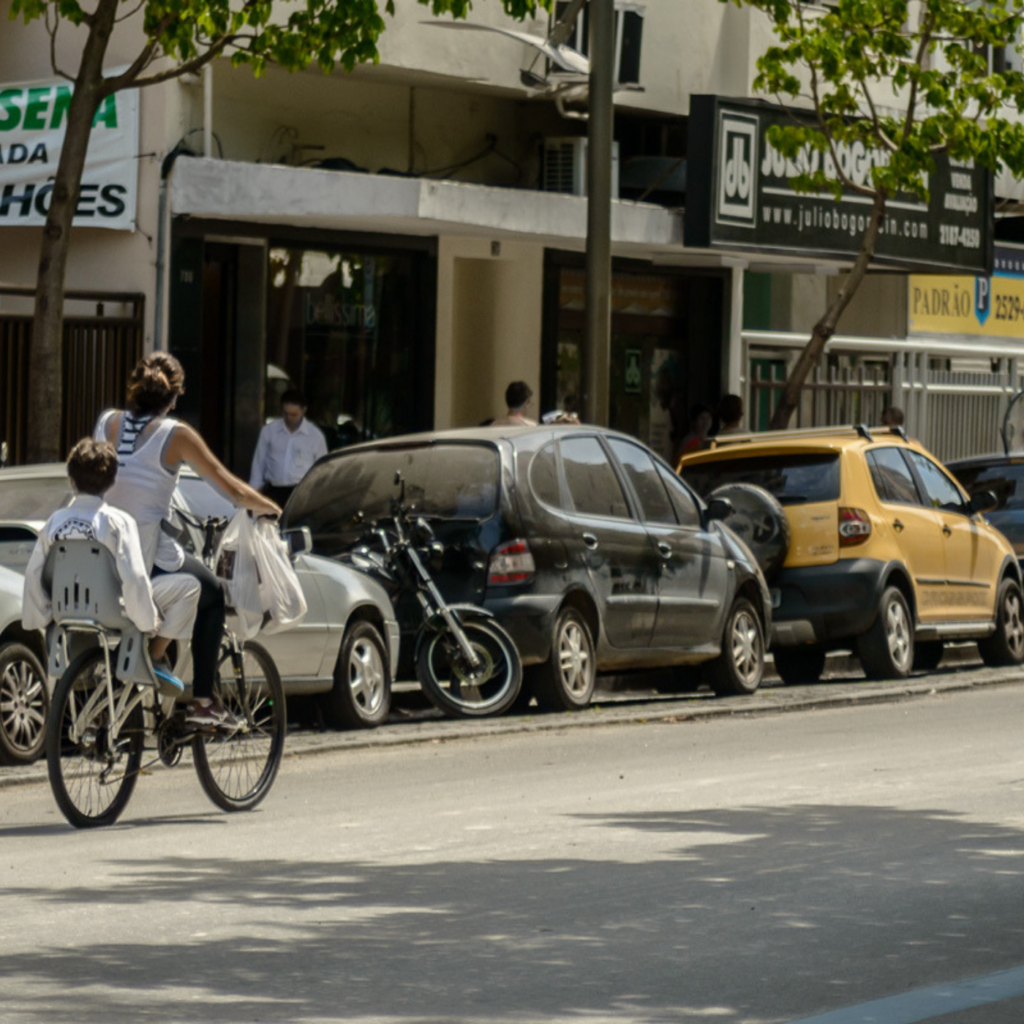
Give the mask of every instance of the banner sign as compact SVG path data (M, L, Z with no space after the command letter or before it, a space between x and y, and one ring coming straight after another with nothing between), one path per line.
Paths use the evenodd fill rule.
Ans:
M727 99L715 96L693 96L691 103L684 238L686 247L766 252L809 258L852 259L859 250L872 206L871 198L849 191L838 201L830 194L797 194L788 181L806 169L834 168L833 156L808 148L795 160L788 160L768 143L767 133L770 126L791 124L802 114L762 102ZM927 204L911 196L889 198L874 260L911 267L987 273L990 267L992 211L990 174L972 162L955 162L939 154L929 181L930 200ZM838 147L837 157L845 174L856 183L870 183L870 170L886 156L855 143Z
M0 85L0 226L43 226L63 143L73 86L69 81L59 81ZM111 95L102 102L94 118L81 185L81 193L74 220L74 226L135 230L138 168L138 90L124 90Z
M908 332L914 334L947 334L1024 339L1024 251L996 246L993 276L910 275L908 279Z

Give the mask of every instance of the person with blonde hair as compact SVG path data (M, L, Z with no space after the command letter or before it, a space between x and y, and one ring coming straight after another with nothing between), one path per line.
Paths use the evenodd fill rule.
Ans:
M220 581L200 559L186 551L161 525L171 517L171 503L182 465L187 464L235 503L258 515L279 516L282 509L228 470L214 454L195 428L170 416L184 388L184 372L178 360L166 352L155 352L141 359L129 377L126 409L108 409L98 420L93 437L114 444L119 465L116 481L106 496L108 503L131 514L138 524L146 566L154 579L163 574L186 573L200 581L200 597L191 640L194 700L185 720L199 728L230 724L230 714L211 699L225 617L224 593Z

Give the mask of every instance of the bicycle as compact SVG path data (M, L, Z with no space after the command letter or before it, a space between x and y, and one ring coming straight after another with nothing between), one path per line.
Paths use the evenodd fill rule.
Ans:
M173 697L162 696L148 656L146 639L120 609L120 583L110 551L90 540L56 542L51 553L51 594L55 621L50 644L50 674L58 677L47 725L47 768L52 791L63 814L75 828L112 825L126 808L140 774L158 762L172 768L180 762L185 749L190 747L201 787L214 804L228 812L253 809L269 793L282 759L287 719L281 676L268 652L256 642L242 641L226 626L215 681L214 695L234 717L236 724L210 731L196 729L185 722L186 711ZM150 760L143 762L147 748L156 752Z

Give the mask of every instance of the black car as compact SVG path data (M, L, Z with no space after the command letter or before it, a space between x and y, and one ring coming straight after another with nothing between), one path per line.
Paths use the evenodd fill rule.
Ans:
M1024 453L1010 453L970 457L950 462L947 466L971 496L986 491L994 493L998 503L994 509L985 513L985 519L1008 538L1020 562L1024 557Z
M513 636L527 669L527 686L542 706L569 709L588 705L598 672L707 663L707 681L719 695L752 693L763 674L765 639L771 628L770 598L760 571L746 547L717 519L729 513L728 502L707 506L660 460L633 438L593 427L554 426L531 428L482 428L419 434L358 445L324 456L296 489L283 513L286 527L309 526L316 554L338 557L361 542L371 521L388 516L397 470L406 482L406 498L426 517L445 548L445 561L434 577L448 601L475 603L492 612ZM415 620L398 607L398 620L410 631ZM684 669L674 675L692 686L694 674Z

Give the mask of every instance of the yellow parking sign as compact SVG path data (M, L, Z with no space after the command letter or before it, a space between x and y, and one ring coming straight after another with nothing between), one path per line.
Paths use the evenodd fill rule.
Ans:
M992 277L980 276L910 275L908 281L908 328L911 334L949 334L993 337L1024 338L1024 275L995 273Z

